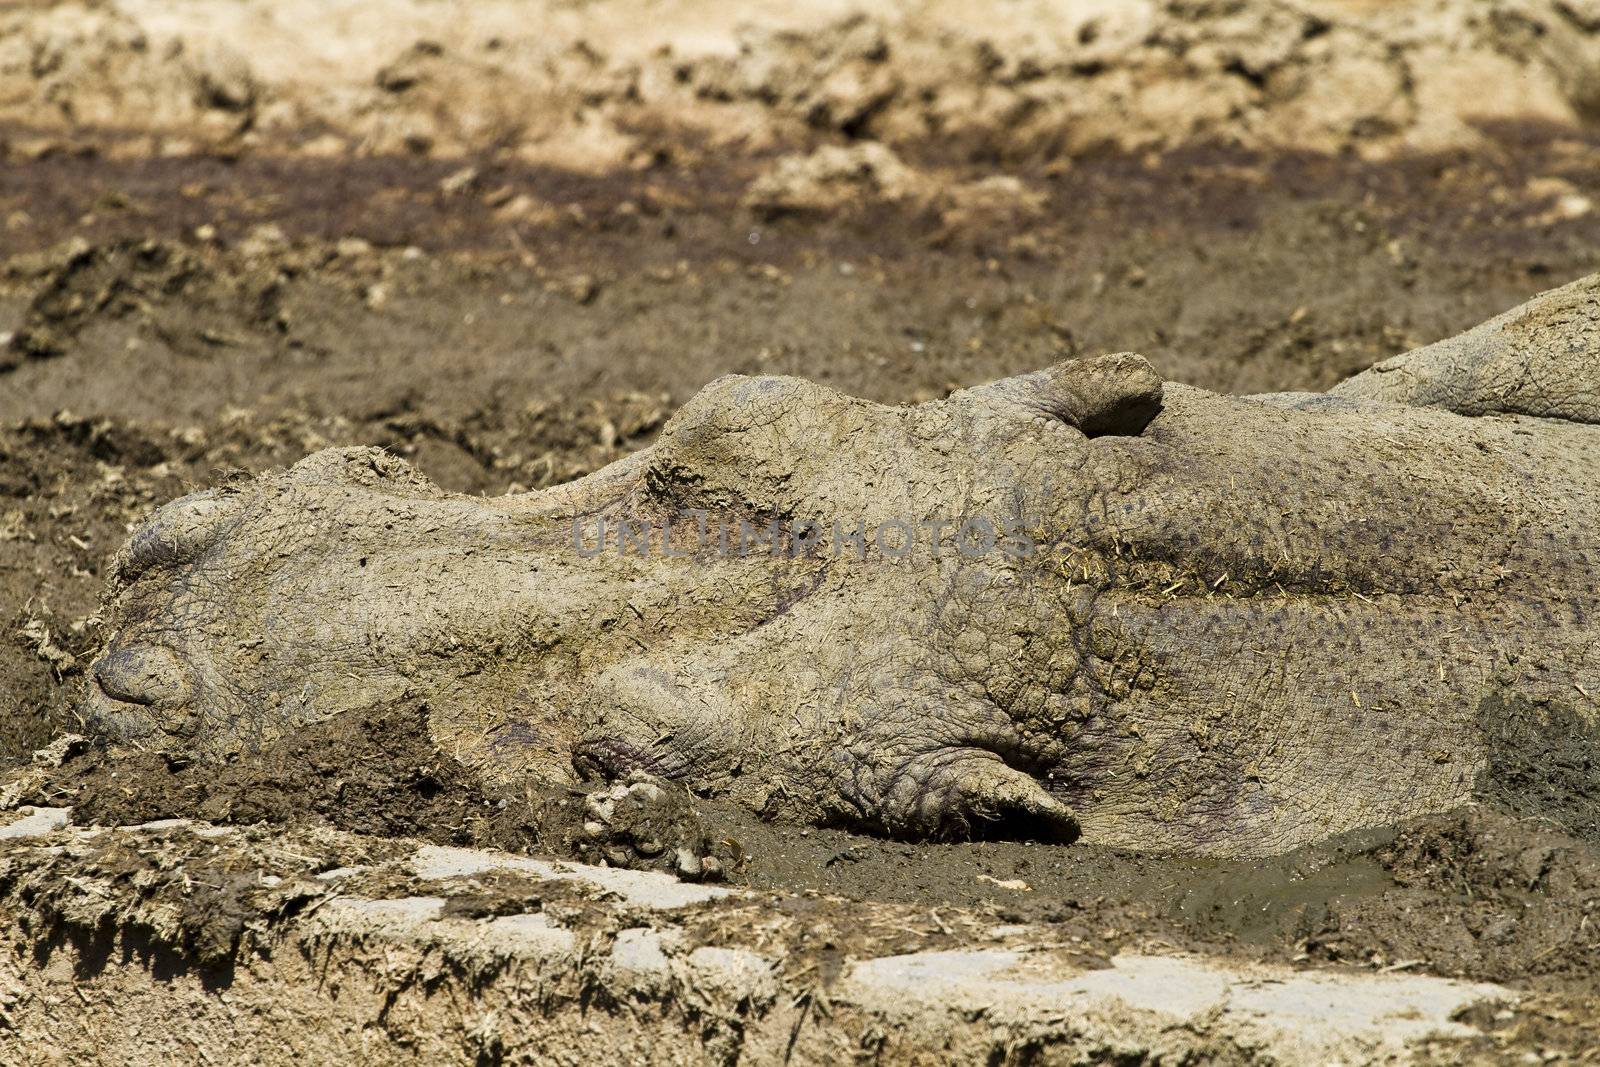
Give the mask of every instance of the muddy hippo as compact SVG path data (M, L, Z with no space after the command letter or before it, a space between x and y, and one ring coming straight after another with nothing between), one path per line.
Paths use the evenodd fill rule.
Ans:
M1331 834L1448 809L1468 801L1487 761L1485 716L1509 700L1560 705L1590 729L1600 704L1600 311L1600 275L1546 294L1459 337L1388 360L1324 393L1229 397L1162 381L1139 355L1082 359L910 407L882 406L791 377L725 377L710 384L676 414L653 445L584 479L546 491L485 499L448 493L379 449L330 449L248 484L200 492L161 507L120 552L110 572L109 639L84 698L87 716L113 738L220 759L341 712L407 696L427 701L435 743L493 780L659 775L771 814L907 837L1010 836L1235 857L1276 853Z

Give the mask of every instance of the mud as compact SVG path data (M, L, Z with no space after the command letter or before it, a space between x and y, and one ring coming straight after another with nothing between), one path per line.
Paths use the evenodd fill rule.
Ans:
M969 37L871 18L752 39L721 57L641 59L602 33L552 68L585 92L524 109L561 122L465 125L451 102L482 98L515 65L457 63L461 49L416 47L424 31L374 35L353 97L307 75L309 109L270 68L244 72L196 44L196 21L153 24L137 4L108 9L69 64L14 64L10 46L41 39L42 11L80 33L75 5L0 5L0 655L0 769L22 768L14 800L72 807L85 826L185 816L241 826L282 846L289 879L298 835L360 834L370 851L401 837L677 870L679 847L735 885L783 893L817 938L791 950L817 968L883 948L853 915L867 906L889 909L929 947L961 942L952 908L998 923L1037 922L1088 958L1154 944L1275 961L1504 981L1531 996L1514 1021L1484 1017L1500 1049L1593 1058L1600 1045L1600 756L1569 708L1484 707L1514 752L1545 745L1539 761L1491 761L1476 808L1255 863L1190 862L1013 842L913 845L778 824L685 796L663 824L646 817L596 837L586 794L486 790L428 742L418 706L385 707L290 738L249 762L202 770L166 753L89 750L58 768L26 768L29 752L76 728L72 695L97 644L104 566L132 523L178 494L286 464L329 444L377 444L404 455L445 488L488 494L567 481L638 448L696 388L724 372L799 374L878 400L911 402L1078 354L1137 349L1167 377L1230 393L1323 388L1381 358L1460 331L1542 290L1600 268L1600 147L1589 89L1544 48L1583 29L1578 14L1475 17L1450 47L1538 68L1527 100L1489 100L1479 114L1412 94L1395 110L1294 121L1302 37L1280 34L1289 60L1223 56L1181 85L1232 86L1247 102L1216 120L1160 117L1147 92L1113 136L1050 137L1050 87L1118 76L1118 56L1029 58L1025 33L992 35L990 73L950 75L951 87L985 84L991 119L933 136L927 118L950 100L921 93L909 57L955 54ZM139 875L144 858L104 856L106 878L144 878L213 963L236 950L263 890L242 867ZM549 889L493 880L459 908L506 915ZM170 78L151 59L175 26L188 43ZM326 863L354 867L375 859L344 845ZM1336 26L1362 5L1324 4ZM833 78L825 92L801 76L813 67ZM1006 93L1045 101L1005 112Z
M560 856L636 869L660 869L693 879L722 880L725 872L742 873L740 847L724 835L713 841L687 791L669 782L653 782L643 790L631 785L546 789L530 782L515 790L492 790L431 741L427 707L419 703L377 708L334 719L217 768L169 753L96 748L70 759L29 787L24 802L73 805L76 819L86 825L129 825L177 817L233 825L312 823L365 834Z
M238 155L268 148L319 158L350 151L449 158L486 144L515 157L598 171L649 162L694 135L720 149L762 147L808 137L878 140L896 147L933 140L970 159L1071 158L1102 147L1136 151L1202 140L1376 155L1478 145L1474 121L1515 116L1577 124L1594 115L1595 16L1586 3L1546 0L1434 3L1315 0L1309 3L1066 2L1009 4L1002 15L970 0L844 0L808 5L677 0L669 6L614 0L586 4L485 2L459 11L403 0L381 4L193 0L177 5L120 0L104 4L22 4L0 9L0 71L7 83L0 116L27 127L11 150L26 159L100 142L130 155L180 154L203 147Z
M1147 1053L1184 1062L1326 1062L1336 1059L1493 1063L1524 1053L1575 1055L1585 1035L1538 995L1422 975L1179 955L1163 942L1113 955L1060 927L998 924L986 909L929 908L828 898L765 897L721 888L679 887L659 877L436 846L383 848L338 832L162 823L122 829L68 829L8 843L0 860L0 898L17 923L0 966L24 979L7 1002L8 1018L29 1046L93 1057L112 1047L134 1060L250 1054L265 1063L345 1059L353 1046L384 1062L581 1062L602 1050L627 1061L834 1062L854 1049L881 1063L925 1062L929 1047L958 1062L1123 1062ZM1263 998L1194 997L1220 974L1265 993ZM196 943L208 929L220 946L235 937L232 954L200 955ZM230 885L220 875L248 869L256 876ZM1083 995L1108 984L1109 998Z
M1088 846L1052 847L1022 842L904 843L762 821L741 808L685 797L633 826L633 835L585 831L595 817L591 801L612 787L488 793L448 756L426 742L425 708L407 705L336 720L224 768L204 767L159 753L88 749L55 768L34 770L16 801L74 807L74 820L84 825L130 825L177 818L251 827L258 838L270 826L286 838L344 830L380 840L410 838L688 874L673 859L682 848L698 859L692 877L705 877L704 857L715 857L716 879L758 891L817 932L817 943L793 948L826 959L867 958L902 938L909 923L935 949L962 943L941 914L980 924L1030 924L1089 960L1163 947L1293 965L1338 965L1492 980L1554 999L1552 1010L1593 997L1590 979L1600 961L1600 854L1590 826L1564 827L1539 808L1549 780L1530 783L1520 770L1487 786L1496 797L1463 812L1335 840L1278 858L1251 862L1165 859ZM547 887L514 877L482 883L450 905L452 913L478 917L521 912L552 897ZM214 901L186 898L204 939L232 938L227 871L218 871ZM852 907L884 907L900 918L881 931L850 919ZM1600 1038L1600 1032L1571 1020L1555 1029L1573 1049ZM422 888L390 880L362 891L415 896ZM637 849L646 831L658 844ZM342 855L323 866L349 866Z

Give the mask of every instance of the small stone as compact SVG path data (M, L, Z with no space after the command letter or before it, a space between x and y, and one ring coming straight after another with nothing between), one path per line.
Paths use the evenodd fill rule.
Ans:
M479 176L479 172L475 167L467 166L454 172L439 182L439 188L441 193L446 196L455 196L468 190L475 184Z
M662 802L666 796L665 792L653 782L642 782L629 787L632 795L643 802L653 804Z
M285 247L288 243L286 235L278 225L269 223L253 227L246 235L239 247L239 251L247 258L254 258L267 255Z
M680 876L689 880L698 880L703 874L703 865L701 859L692 851L686 848L678 848L675 854L675 869Z
M613 822L614 810L614 799L607 794L595 793L585 798L585 811L591 818L607 824Z
M302 143L298 149L300 155L310 158L334 158L346 155L349 147L345 139L334 133L326 133Z
M201 50L190 58L191 74L199 102L205 107L230 112L245 112L251 110L260 96L260 86L245 57L238 51L219 43Z
M1016 892L1032 892L1032 886L1022 879L999 879L987 874L981 874L977 876L977 881L988 883L998 888Z
M561 290L578 304L585 306L592 303L597 297L600 288L598 283L594 277L588 274L579 274L570 278L561 286Z

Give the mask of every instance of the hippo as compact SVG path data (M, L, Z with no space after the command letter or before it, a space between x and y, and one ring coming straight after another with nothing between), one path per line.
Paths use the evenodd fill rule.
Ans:
M1460 336L1394 357L1323 392L1229 397L1162 380L1144 357L1125 352L1079 359L908 407L871 403L798 378L727 376L704 386L643 450L581 479L541 491L485 498L445 492L395 456L374 448L328 448L282 470L166 503L130 537L109 568L108 643L90 670L81 710L105 737L208 759L243 758L289 732L389 700L423 700L434 745L493 782L555 783L655 775L770 816L912 839L1013 838L1203 856L1257 857L1470 803L1496 743L1492 719L1509 707L1558 708L1584 732L1600 726L1600 274L1544 294Z

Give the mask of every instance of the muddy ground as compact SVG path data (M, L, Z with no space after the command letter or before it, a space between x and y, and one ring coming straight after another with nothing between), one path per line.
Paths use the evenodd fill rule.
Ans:
M73 693L102 636L97 611L106 561L133 524L167 498L288 463L327 444L382 444L448 488L483 494L547 486L587 473L649 441L667 417L709 379L728 372L797 374L883 401L912 402L1079 354L1136 349L1170 378L1229 393L1322 388L1386 356L1443 337L1600 265L1600 133L1578 122L1479 122L1470 139L1435 150L1304 150L1237 137L1151 145L991 146L786 120L737 151L697 130L632 127L625 160L596 168L501 150L282 151L228 134L154 148L106 126L0 128L0 716L0 768L74 729ZM1504 982L1534 993L1517 1047L1578 1057L1600 1045L1600 752L1578 732L1518 711L1506 727L1550 738L1547 761L1492 770L1477 808L1253 864L1159 860L1095 849L1006 843L913 845L768 823L699 801L678 830L733 883L929 909L979 908L1005 921L1044 921L1099 953L1152 942L1287 961L1415 970ZM355 832L607 858L577 831L584 797L560 791L488 794L424 741L419 708L401 706L334 723L220 772L162 754L86 751L30 782L31 800L77 807L80 821L136 822L180 814L234 823L324 823Z

